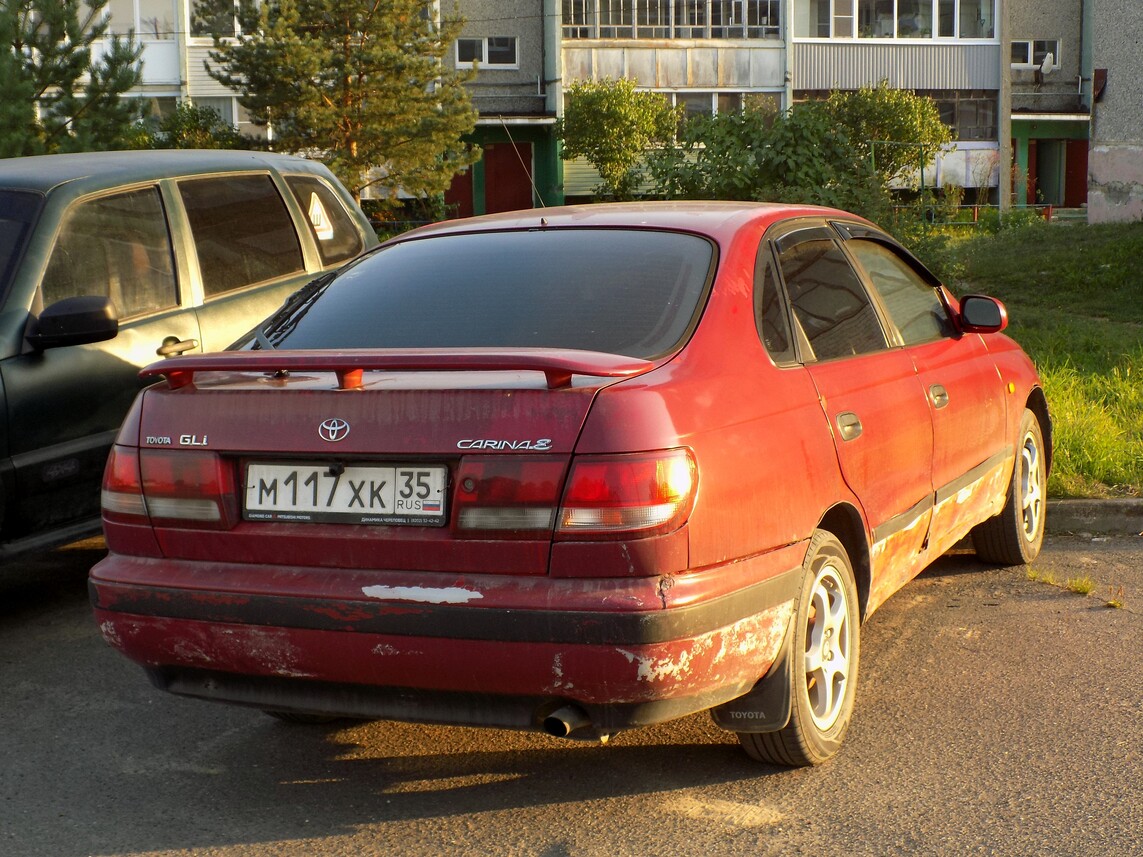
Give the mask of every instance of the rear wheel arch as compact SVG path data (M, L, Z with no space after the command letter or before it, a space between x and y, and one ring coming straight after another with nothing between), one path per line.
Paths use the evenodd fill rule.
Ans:
M863 521L857 509L850 504L842 502L829 509L817 525L817 529L829 531L842 543L850 559L859 601L859 613L863 622L867 615L867 608L871 584L871 559Z

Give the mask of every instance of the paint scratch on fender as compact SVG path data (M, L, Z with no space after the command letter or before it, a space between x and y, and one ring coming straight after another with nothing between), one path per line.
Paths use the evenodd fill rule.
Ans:
M432 588L426 587L395 587L376 585L362 588L362 593L368 597L384 600L405 601L434 604L461 604L482 598L484 594L459 587Z

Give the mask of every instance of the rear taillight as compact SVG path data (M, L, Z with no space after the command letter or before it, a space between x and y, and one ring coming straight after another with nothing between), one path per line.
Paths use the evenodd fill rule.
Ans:
M630 538L671 532L684 522L692 507L697 488L696 466L692 454L683 448L645 453L599 456L590 455L573 457L565 486L563 481L568 459L555 457L464 457L457 472L456 519L457 529L511 537L532 538L554 532L561 539Z
M101 503L103 515L106 519L114 521L135 522L146 519L146 507L142 494L142 484L139 469L139 452L138 448L115 445L111 450L105 469L101 495Z
M526 457L468 456L462 459L457 473L455 502L457 527L461 530L527 538L551 534L567 459L562 457Z
M112 450L105 472L102 499L104 517L111 521L166 523L192 527L228 529L237 521L237 499L233 468L214 453L178 450L142 450L116 445Z
M557 535L562 538L595 538L610 536L646 535L669 532L682 524L691 510L697 490L697 469L692 454L683 448L653 452L608 456L584 456L574 458L556 523Z

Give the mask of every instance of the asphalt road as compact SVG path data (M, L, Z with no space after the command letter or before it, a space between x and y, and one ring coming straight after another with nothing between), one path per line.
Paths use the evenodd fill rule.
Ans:
M92 621L86 600L85 571L102 553L98 542L33 558L0 575L0 856L13 857L104 855L379 855L498 854L549 857L673 855L1126 855L1143 853L1143 537L1052 538L1031 570L1039 577L1090 577L1096 586L1087 597L1030 577L1027 569L991 570L967 556L949 556L897 594L864 627L856 720L841 754L822 768L788 771L754 764L705 715L617 736L606 746L563 743L545 736L381 723L331 727L291 727L255 712L165 696L151 689L142 672L104 645Z

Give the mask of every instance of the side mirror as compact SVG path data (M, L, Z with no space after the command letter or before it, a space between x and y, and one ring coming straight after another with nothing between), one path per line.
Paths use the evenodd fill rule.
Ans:
M104 296L80 296L61 300L45 308L34 322L26 338L35 350L39 350L104 341L114 338L118 332L118 315L111 300Z
M962 331L968 333L996 333L1006 329L1008 322L1008 316L1004 305L997 299L981 295L968 295L960 299L960 309L959 326Z

